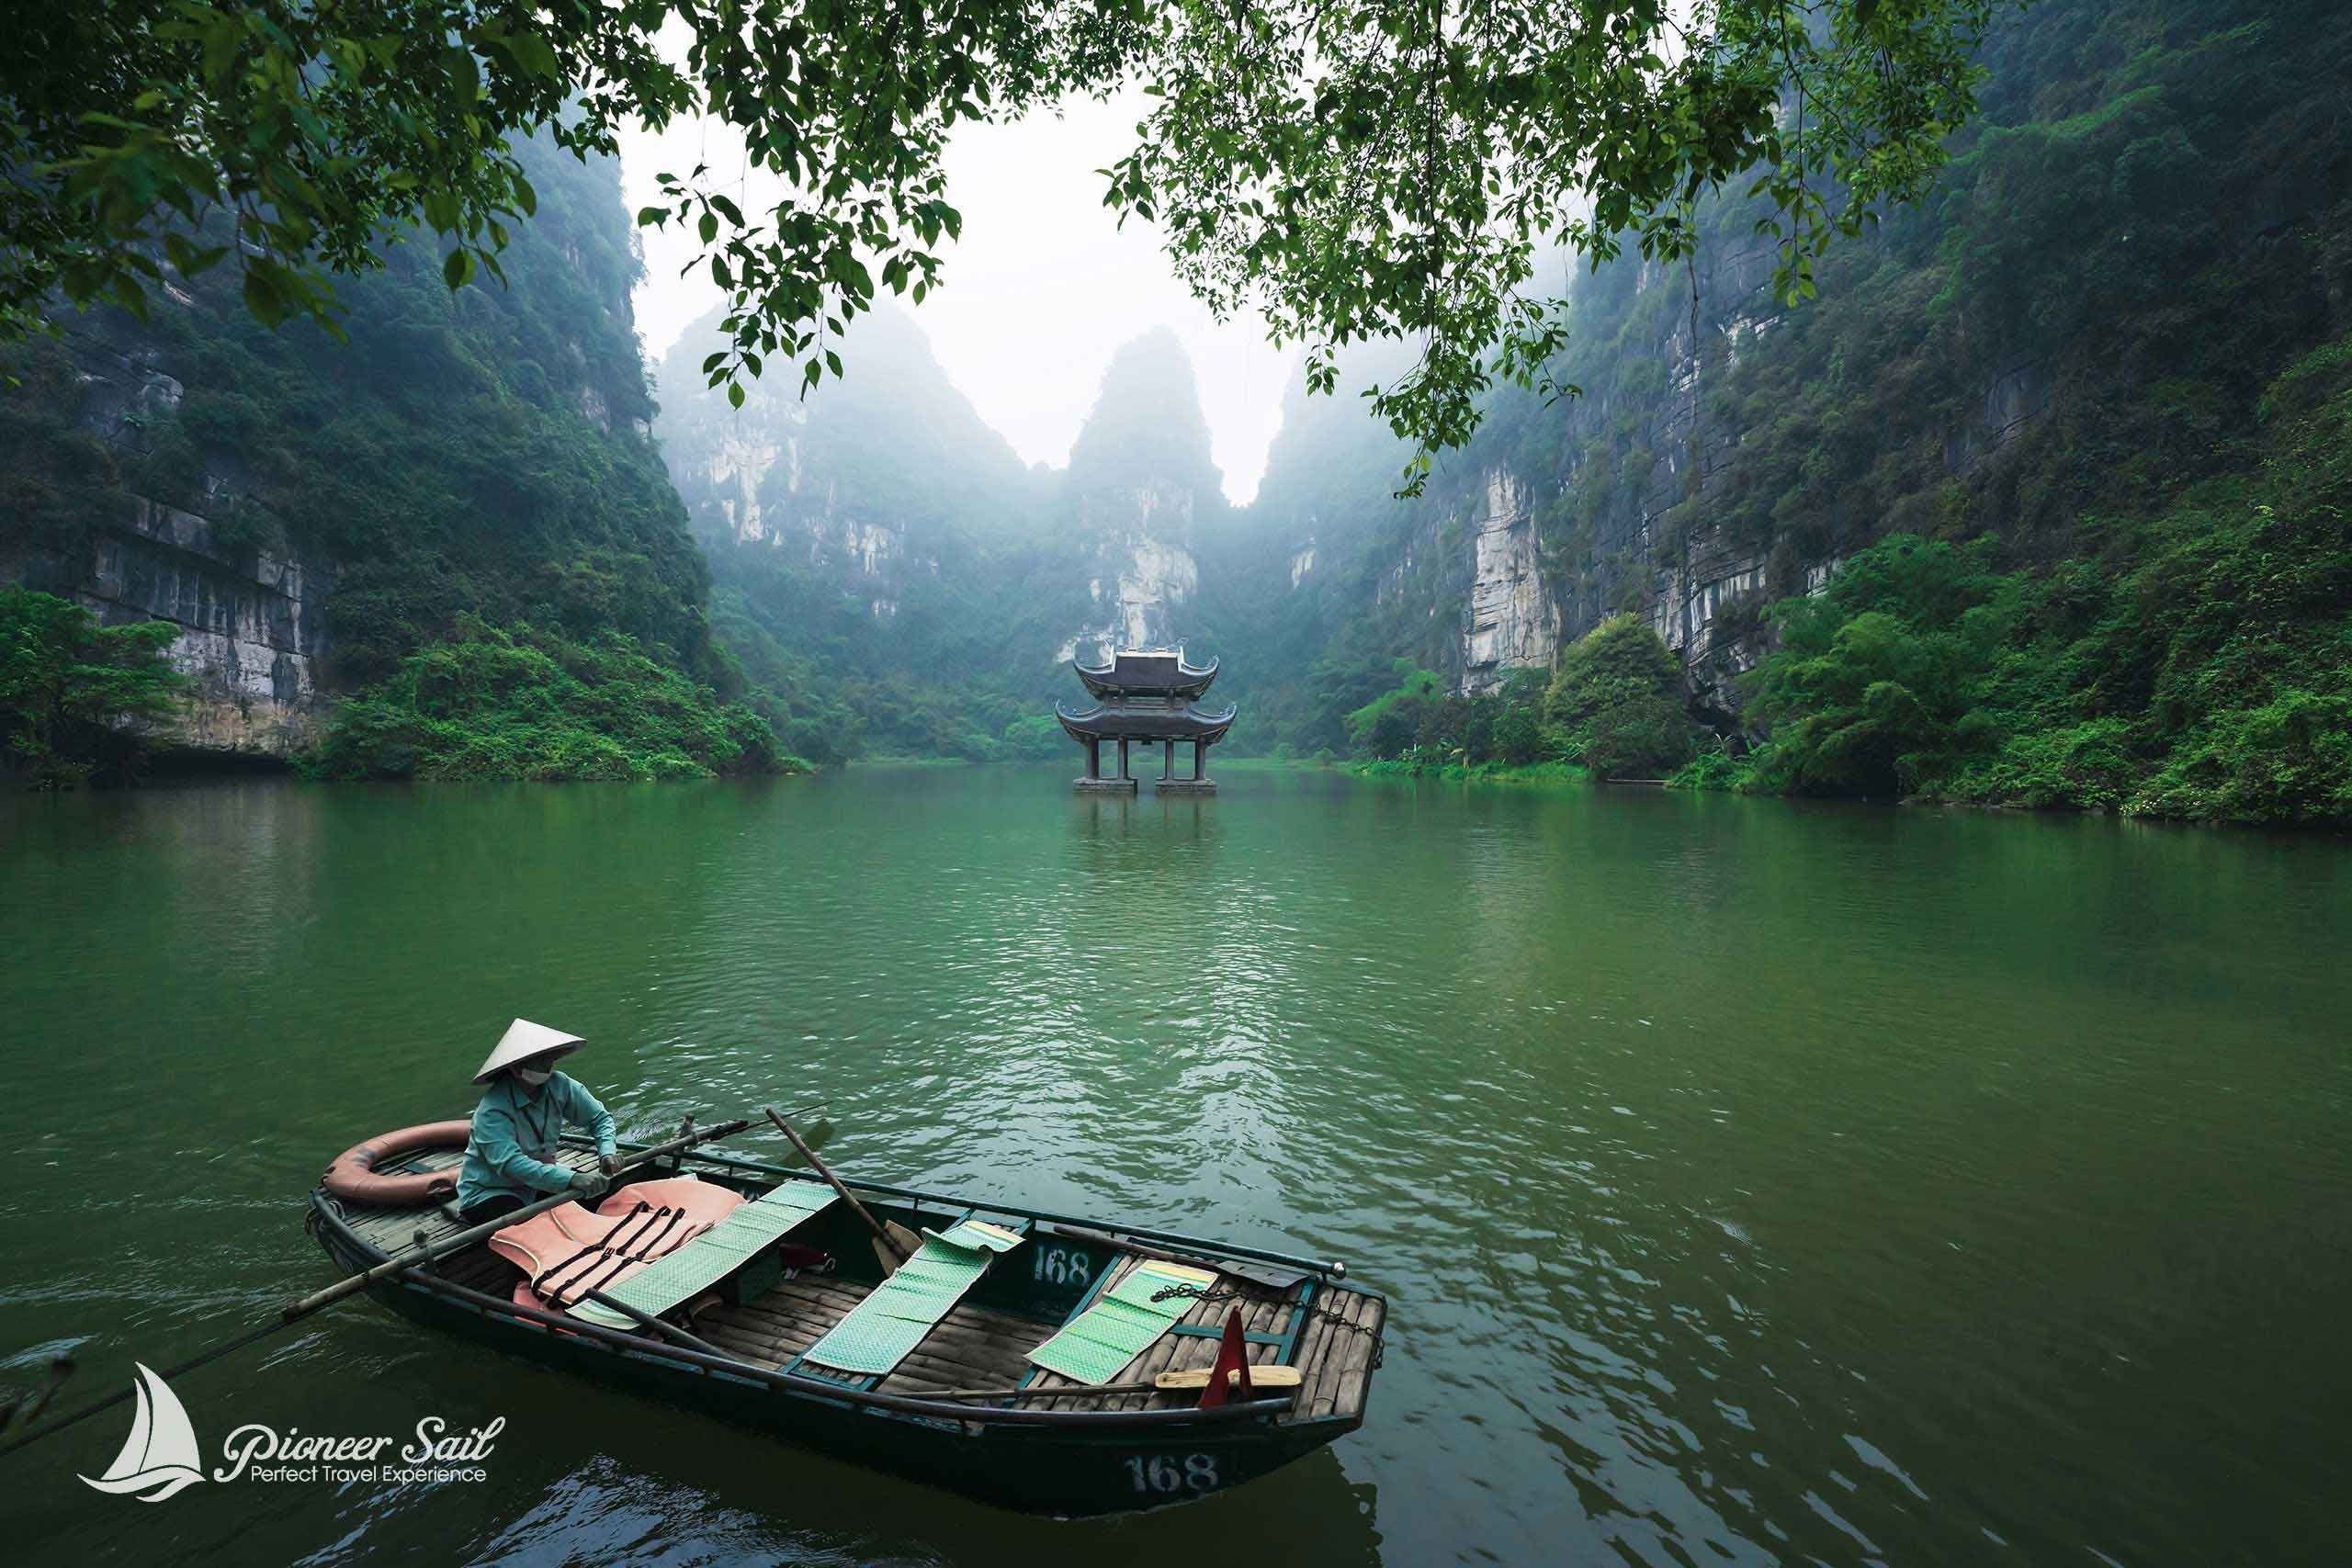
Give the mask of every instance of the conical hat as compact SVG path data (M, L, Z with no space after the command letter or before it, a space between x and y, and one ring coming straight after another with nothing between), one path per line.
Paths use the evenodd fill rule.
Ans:
M535 1057L564 1054L578 1048L583 1043L579 1037L518 1018L514 1021L472 1080L477 1083L484 1082L501 1071Z

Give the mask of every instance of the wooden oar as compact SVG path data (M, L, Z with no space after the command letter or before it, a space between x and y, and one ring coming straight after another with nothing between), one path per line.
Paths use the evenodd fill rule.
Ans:
M281 1306L275 1317L160 1374L168 1381L275 1333L377 1282L400 1276L478 1244L503 1228L573 1200L569 1190L522 1207L483 1224L468 1228L413 1254L391 1258ZM675 1155L699 1145L734 1135L751 1124L739 1119L622 1156L614 1175ZM130 1399L141 1386L135 1381L121 1391L0 1443L2 1456Z
M876 1253L886 1277L893 1273L921 1247L921 1239L902 1226L878 1221L857 1199L807 1143L773 1108L763 1108L765 1115L786 1137L820 1177L828 1182L874 1234Z

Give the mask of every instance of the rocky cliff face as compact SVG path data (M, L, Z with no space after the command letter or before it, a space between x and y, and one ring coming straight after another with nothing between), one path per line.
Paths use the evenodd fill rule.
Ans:
M1071 619L1053 655L1057 662L1096 649L1173 648L1200 629L1192 608L1202 581L1196 548L1202 530L1224 512L1220 477L1210 458L1208 435L1189 360L1173 334L1162 329L1124 344L1112 357L1096 403L1073 449L1067 482L1060 542L1078 555L1085 576L1086 601L1071 606Z
M43 552L20 565L18 575L28 585L67 596L93 609L107 625L163 618L180 628L167 654L171 664L191 679L190 702L171 742L198 751L284 758L316 739L321 697L318 664L328 648L322 606L334 582L331 564L225 545L213 523L201 516L134 498L125 515L96 521L85 555Z
M0 350L0 577L78 601L111 623L160 617L179 628L167 657L193 679L193 704L166 749L283 759L314 740L334 694L376 682L469 615L498 626L526 620L584 638L616 630L682 661L707 653L704 570L653 455L646 423L652 412L628 301L639 264L615 166L532 143L522 150L540 202L504 255L508 284L448 289L425 246L393 246L382 269L345 282L346 344L301 321L268 331L245 310L234 266L167 280L143 321L107 309L66 318L61 336Z
M850 375L798 395L798 380L752 383L740 411L707 387L699 365L716 340L717 313L689 331L661 366L662 409L656 426L663 456L698 539L737 576L789 578L794 592L818 592L855 604L875 632L886 637L911 595L923 595L972 556L976 536L1001 526L1025 480L1017 458L947 379L912 319L888 306L856 322L844 349ZM746 591L765 593L745 578Z
M1195 501L1193 492L1165 480L1090 491L1079 501L1078 535L1085 553L1089 607L1080 613L1081 622L1053 655L1057 663L1086 650L1175 647L1185 633L1185 607L1199 587L1199 566L1184 542L1192 536Z
M1473 559L1460 655L1463 688L1476 693L1494 688L1510 669L1550 665L1557 654L1561 631L1560 614L1543 575L1532 512L1525 487L1511 474L1499 468L1489 470L1472 530Z
M166 745L192 751L283 759L316 739L321 709L320 667L329 643L323 605L334 581L334 565L322 555L244 543L214 517L233 515L246 503L233 456L220 452L204 466L198 492L207 511L184 510L118 487L95 487L84 495L74 526L18 540L0 576L83 604L108 625L160 619L178 626L166 658L191 682L187 705ZM109 451L135 450L178 412L186 388L162 368L165 353L145 335L79 326L66 336L66 371L51 388L70 392L69 424ZM176 291L165 309L188 310L193 302Z

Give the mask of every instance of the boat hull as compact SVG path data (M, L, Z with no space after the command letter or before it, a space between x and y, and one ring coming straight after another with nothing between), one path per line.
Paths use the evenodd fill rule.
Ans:
M1098 1422L1067 1426L1021 1426L947 1419L865 1407L692 1363L653 1341L631 1339L625 1346L562 1330L426 1285L393 1279L370 1286L369 1293L401 1317L556 1371L568 1372L1010 1509L1061 1517L1093 1516L1162 1507L1230 1490L1309 1454L1361 1425L1361 1416L1283 1422L1270 1416L1208 1426ZM353 1273L384 1260L383 1256L340 1224L330 1208L313 1203L310 1226L337 1269Z

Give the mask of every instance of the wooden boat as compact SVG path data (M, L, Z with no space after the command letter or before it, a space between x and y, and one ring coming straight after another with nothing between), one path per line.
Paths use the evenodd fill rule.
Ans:
M688 1331L673 1337L642 1323L624 1330L515 1303L516 1268L481 1244L369 1285L370 1293L402 1315L556 1369L589 1376L1006 1507L1065 1517L1159 1507L1229 1489L1307 1454L1361 1426L1382 1350L1386 1301L1345 1280L1345 1265L853 1180L846 1184L877 1220L934 1234L976 1218L1020 1235L888 1375L854 1377L807 1359L806 1353L883 1281L865 1223L845 1203L832 1203L790 1230L790 1243L830 1255L827 1269L745 1269L660 1320ZM1217 1271L1215 1283L1115 1378L1121 1387L1214 1362L1229 1311L1241 1314L1251 1364L1297 1369L1295 1385L1202 1409L1199 1388L1107 1395L1029 1362L1029 1353L1136 1269L1171 1258ZM338 1268L353 1273L447 1243L467 1228L446 1204L362 1208L321 1189L311 1191L306 1224ZM808 1174L703 1148L667 1157L655 1174L689 1174L756 1200ZM385 1158L375 1169L394 1178L454 1167L459 1153L437 1148ZM568 1141L561 1158L575 1168L593 1168L594 1149Z

